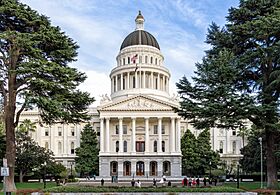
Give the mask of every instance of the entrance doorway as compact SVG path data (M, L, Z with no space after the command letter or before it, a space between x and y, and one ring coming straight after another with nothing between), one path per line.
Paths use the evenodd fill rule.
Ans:
M140 161L139 160L136 164L136 175L139 176L143 176L144 174L144 170L145 172L144 167L144 162Z
M152 161L151 163L150 161L150 176L157 176L157 162L156 161Z
M122 175L126 176L130 176L131 174L131 163L129 161L125 161L123 165L124 174Z

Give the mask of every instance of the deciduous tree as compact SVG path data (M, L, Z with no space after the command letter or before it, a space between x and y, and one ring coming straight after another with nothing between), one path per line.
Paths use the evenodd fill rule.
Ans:
M85 74L80 72L75 68L69 67L68 64L76 60L78 45L56 26L52 26L50 21L46 16L42 15L16 0L0 0L0 69L0 94L3 99L4 111L4 119L6 134L6 156L11 175L6 179L7 192L16 190L14 183L14 175L16 148L15 143L15 129L18 124L20 115L24 109L35 106L39 108L42 120L48 124L58 121L64 121L74 123L88 118L85 111L88 105L92 104L93 98L90 98L88 93L82 92L76 89L79 84L83 82L86 78ZM16 111L16 107L20 96L22 103Z

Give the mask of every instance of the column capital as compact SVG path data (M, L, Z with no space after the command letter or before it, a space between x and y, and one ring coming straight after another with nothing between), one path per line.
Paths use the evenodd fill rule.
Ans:
M119 120L123 120L123 117L118 117Z
M110 117L105 117L106 120L110 120Z
M151 118L149 117L144 117L145 120L149 120Z
M158 120L162 120L163 117L157 117Z
M136 120L136 117L131 117L132 120Z

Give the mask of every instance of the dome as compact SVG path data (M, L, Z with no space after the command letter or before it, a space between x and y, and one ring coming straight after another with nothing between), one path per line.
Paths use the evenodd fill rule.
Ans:
M153 35L152 35L148 32L144 30L136 30L128 35L124 40L121 46L120 50L121 50L126 47L134 45L146 45L155 47L159 49L160 49L159 45L157 41L154 37Z

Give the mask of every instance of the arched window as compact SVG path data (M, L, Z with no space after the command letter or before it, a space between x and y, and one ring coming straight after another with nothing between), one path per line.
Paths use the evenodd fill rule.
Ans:
M119 141L116 141L116 152L119 152Z
M157 57L155 60L155 64L157 65Z
M58 142L58 154L61 154L62 152L62 146L61 142Z
M71 142L71 154L74 154L75 152L75 148L74 150L75 147L74 142Z
M142 63L142 56L139 56L139 63Z
M124 172L123 175L126 176L130 176L131 174L131 162L127 161L126 160L123 164L123 168Z
M162 152L165 152L165 141L162 141Z
M233 140L232 145L233 154L236 154L236 141L234 141Z
M153 64L153 57L150 58L150 63Z
M157 152L157 141L155 139L154 144L154 152Z
M119 125L116 125L115 128L116 131L114 132L117 134L119 134Z
M147 65L148 61L148 56L145 56L145 62Z
M130 57L128 57L128 64L130 64Z
M123 58L123 65L125 65L125 58Z
M124 141L123 146L124 144L123 149L124 147L124 152L127 152L127 141Z
M220 141L220 144L219 149L220 147L219 152L222 153L223 153L223 141Z

